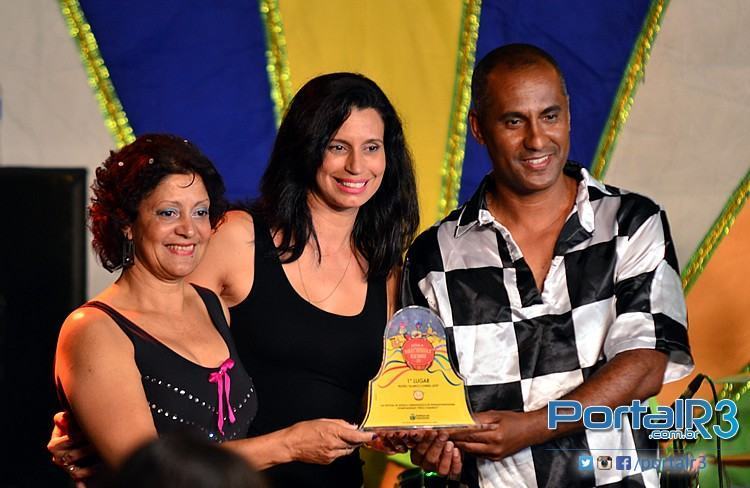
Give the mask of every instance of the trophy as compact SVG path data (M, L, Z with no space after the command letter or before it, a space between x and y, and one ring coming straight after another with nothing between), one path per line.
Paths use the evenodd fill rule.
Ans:
M378 374L369 383L367 413L361 426L362 430L392 430L478 427L471 414L463 380L455 371L449 358L445 327L440 317L427 308L416 306L409 306L398 311L388 323L384 335L384 357Z

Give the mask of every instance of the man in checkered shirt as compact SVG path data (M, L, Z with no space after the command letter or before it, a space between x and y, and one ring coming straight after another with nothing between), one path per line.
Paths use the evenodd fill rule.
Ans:
M659 486L658 473L637 467L636 457L654 457L656 446L644 430L632 430L627 419L622 430L586 431L579 422L553 430L547 429L547 402L557 399L577 400L583 405L621 406L658 394L662 384L685 377L694 368L688 345L686 311L675 253L664 211L648 198L596 182L581 166L568 162L570 124L569 103L562 72L549 54L531 45L509 45L494 50L479 62L472 78L473 106L469 119L473 135L487 148L493 167L470 200L416 239L408 254L402 291L404 304L427 305L443 318L453 347L451 353L465 381L477 420L495 428L456 435L428 435L411 453L414 461L426 468L445 470L446 454L456 445L463 454L463 479L471 486L491 487L512 486ZM578 469L578 457L584 455L631 456L631 469Z

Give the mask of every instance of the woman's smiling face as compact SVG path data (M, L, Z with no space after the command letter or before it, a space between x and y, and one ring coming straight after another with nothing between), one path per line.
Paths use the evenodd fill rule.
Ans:
M211 227L209 219L209 196L201 178L195 174L173 174L164 178L150 194L140 202L136 221L128 231L128 237L133 239L136 260L134 265L146 268L151 274L163 279L172 280L184 277L195 269L203 254L211 233Z
M361 109L353 107L350 115L334 135L326 148L322 163L317 172L315 195L325 204L335 210L352 210L356 211L372 197L381 185L386 165L386 159L384 143L384 121L376 110L371 108Z

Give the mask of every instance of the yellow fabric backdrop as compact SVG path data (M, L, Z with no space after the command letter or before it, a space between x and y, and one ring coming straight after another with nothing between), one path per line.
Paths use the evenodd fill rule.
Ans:
M445 151L456 71L456 63L463 2L455 0L385 0L377 2L362 0L279 0L279 7L286 40L287 57L293 93L314 76L335 71L358 71L376 81L387 94L401 116L416 165L419 200L423 229L437 220L441 185L441 169Z

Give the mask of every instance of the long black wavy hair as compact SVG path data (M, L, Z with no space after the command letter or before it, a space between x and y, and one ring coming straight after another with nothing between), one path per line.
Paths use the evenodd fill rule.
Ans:
M308 193L316 189L316 174L322 163L326 148L335 134L350 115L353 108L362 109L372 108L380 114L384 123L384 143L386 166L381 185L373 197L359 209L352 234L352 244L368 263L367 278L387 276L402 260L404 252L413 239L419 225L419 213L412 159L405 141L401 122L393 106L376 83L360 74L342 72L319 76L307 82L294 97L281 123L273 148L269 163L260 183L260 197L252 205L252 211L264 218L274 232L281 232L282 239L277 251L283 263L293 262L300 257L310 237L321 252L307 202Z

